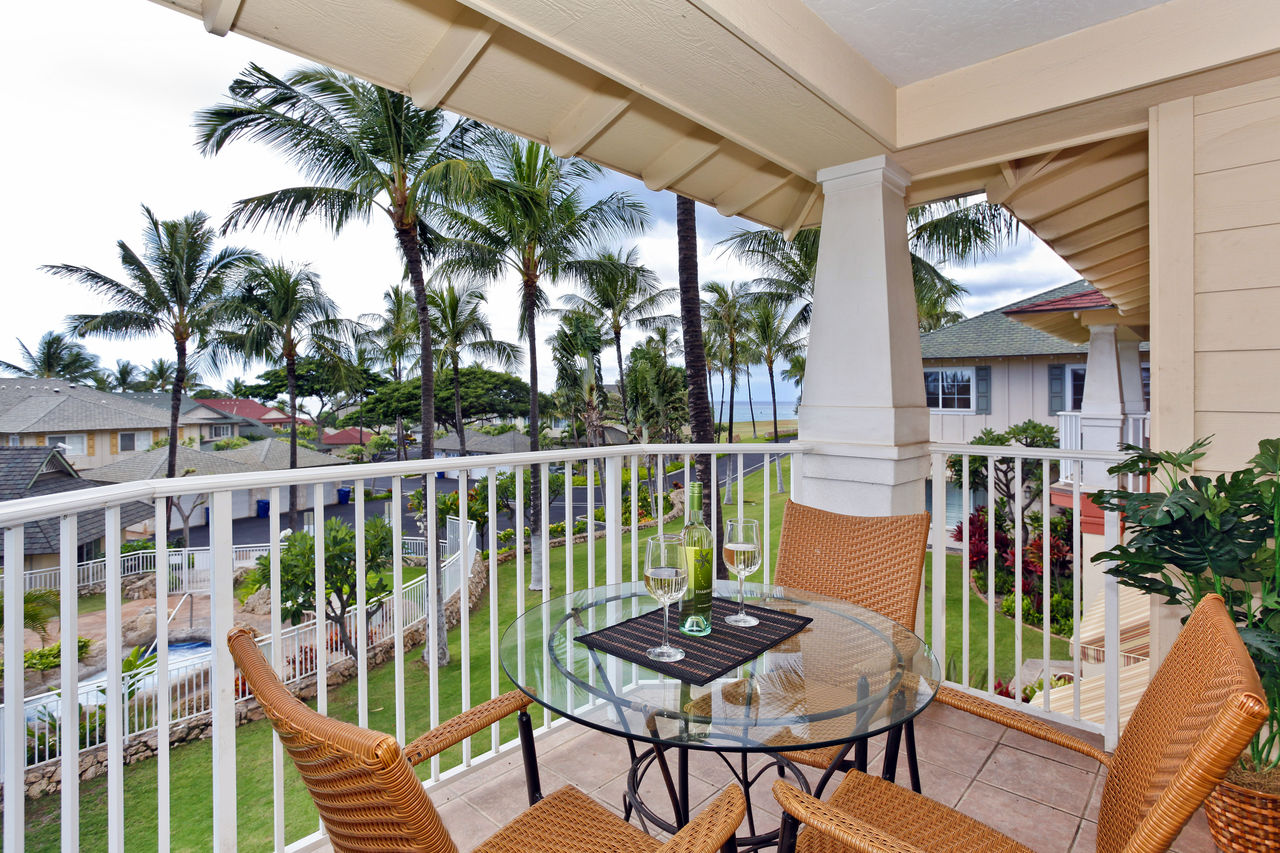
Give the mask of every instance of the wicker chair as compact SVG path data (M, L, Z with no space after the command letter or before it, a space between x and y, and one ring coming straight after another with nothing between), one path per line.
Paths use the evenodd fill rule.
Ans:
M938 698L948 704L1090 756L1109 768L1098 815L1097 850L1142 853L1167 850L1193 813L1230 768L1269 714L1259 678L1220 596L1209 595L1197 606L1136 708L1112 756L1037 719L1008 708L949 689ZM808 825L799 835L797 849L803 853L835 853L839 851L1029 851L1025 847L980 822L891 783L859 773L849 773L826 804L778 780L773 793L790 816ZM788 819L783 833L790 836L795 824Z
M541 799L527 709L530 699L517 690L476 706L415 740L402 750L394 737L320 715L295 698L276 676L246 629L235 629L228 636L228 644L242 674L293 759L317 807L334 851L421 851L425 853L456 853L456 848L431 801L411 767L477 733L513 713L521 715L521 740L525 751L531 807L476 849L485 853L594 853L598 851L662 851L666 853L691 853L733 849L733 836L745 813L744 795L736 785L727 789L665 845L622 820L571 785Z
M774 576L778 584L839 598L872 610L914 631L930 522L930 514L875 517L848 516L787 501L785 509ZM840 757L845 748L839 746L784 753L792 761L826 771L835 763L838 770L865 769L865 740L854 745L855 759L851 762ZM895 776L900 736L905 735L909 774L913 790L920 792L913 723L889 733L882 775L891 781ZM820 796L826 778L816 791Z

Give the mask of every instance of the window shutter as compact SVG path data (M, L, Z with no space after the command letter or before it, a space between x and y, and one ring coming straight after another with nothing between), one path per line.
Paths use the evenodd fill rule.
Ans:
M1053 418L1060 412L1066 409L1065 392L1066 388L1065 377L1065 364L1050 364L1048 368L1048 415Z
M976 366L975 371L975 414L991 415L991 366Z

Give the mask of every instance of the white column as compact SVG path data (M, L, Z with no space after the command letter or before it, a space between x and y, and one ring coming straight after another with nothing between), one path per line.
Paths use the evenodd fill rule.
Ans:
M1117 326L1113 324L1090 325L1090 340L1084 394L1080 413L1082 449L1116 451L1123 437L1124 399L1122 388L1120 352L1117 343ZM1087 491L1108 486L1107 463L1085 462L1083 466L1083 484Z
M819 171L824 193L823 236L818 261L803 401L799 413L800 439L810 444L803 471L802 492L805 504L849 514L882 515L924 511L924 480L928 471L929 416L924 404L923 372L906 225L905 190L910 176L887 157L880 156Z

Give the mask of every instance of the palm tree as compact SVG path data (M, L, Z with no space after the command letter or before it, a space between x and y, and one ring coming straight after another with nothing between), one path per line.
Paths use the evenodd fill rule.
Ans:
M511 275L520 281L519 332L528 345L530 392L529 434L531 452L540 447L536 318L549 305L544 283L583 275L587 260L601 240L640 230L649 221L645 206L628 193L613 192L589 204L585 197L586 187L603 174L601 168L586 161L557 158L547 147L504 134L495 137L488 159L491 170L519 192L493 191L476 195L468 214L454 217L454 227L460 238L452 245L451 267L490 281ZM538 541L541 535L541 507L535 497L532 503L531 526L535 540L531 588L541 589L544 581ZM532 495L540 491L540 473L536 465L531 472Z
M675 356L683 354L683 348L679 339L673 336L673 330L670 324L658 325L652 330L649 337L646 341L646 346L652 346L660 355L663 362L667 363Z
M181 397L187 379L189 362L198 362L221 311L225 288L257 254L240 247L215 248L215 235L204 212L194 212L179 220L159 220L145 204L142 209L146 222L144 254L139 255L122 240L117 243L121 263L130 281L122 282L89 268L67 265L48 266L41 268L57 276L79 281L110 304L111 309L101 314L78 314L68 317L69 328L76 334L120 339L161 334L171 337L176 355L171 391L167 477L175 477Z
M75 383L93 382L98 372L98 360L80 343L61 333L50 331L42 335L34 350L29 349L19 338L18 342L22 355L22 366L0 361L0 367L15 371L22 376L37 378L58 378Z
M147 390L162 392L168 392L172 389L176 371L176 362L161 358L156 358L144 369L142 381Z
M249 396L251 386L240 377L234 377L228 384L225 390L230 397L236 399L242 399Z
M362 315L359 320L370 328L367 337L377 350L376 362L388 370L393 381L399 383L410 377L418 368L421 352L419 348L420 337L416 304L412 291L401 284L389 287L383 296L384 307L381 314L374 313ZM396 457L399 462L402 453L407 453L404 440L403 416L397 412L395 420L396 436Z
M111 387L119 391L128 391L137 390L143 378L141 369L130 361L123 359L117 359L115 370L109 372L107 378Z
M503 369L514 369L521 361L519 347L512 343L494 339L491 326L483 310L485 295L483 288L473 285L460 288L450 282L437 285L428 289L427 299L433 318L438 368L450 370L453 387L454 421L459 439L460 455L467 456L465 431L462 414L460 366L461 359L466 355L490 359Z
M42 648L46 645L49 637L48 624L58 614L60 595L58 590L42 588L35 588L23 592L23 628L34 632L40 640ZM0 629L3 629L3 595L0 593Z
M744 363L743 348L748 340L747 314L751 303L756 296L748 290L748 285L741 282L726 284L710 281L702 284L702 290L705 295L703 323L709 331L721 338L726 356L724 367L729 377L728 426L728 442L733 443L734 404L740 366Z
M639 263L639 250L633 246L630 250L602 251L582 271L579 277L580 294L568 294L561 298L566 309L586 312L603 319L612 338L617 364L624 425L629 430L630 426L621 338L624 328L634 323L643 328L653 328L662 321L674 319L660 314L665 303L673 294L672 289L660 289L657 275Z
M285 370L290 421L290 469L297 469L297 360L306 348L331 360L344 356L343 336L349 329L350 323L338 319L337 306L323 290L318 276L305 265L291 266L282 261L259 261L248 266L240 286L227 298L223 327L218 330L212 353L215 364L219 365L236 357L247 367L259 359L274 367L284 366ZM290 529L297 529L298 487L290 486Z
M600 323L596 316L587 312L570 310L562 314L559 327L549 339L556 376L557 391L564 402L564 414L573 420L576 434L576 422L582 421L588 446L597 446L603 439L603 419L606 397L603 386L601 354L606 341Z
M774 368L779 359L791 359L798 351L799 328L800 322L797 316L788 320L786 310L774 300L758 299L752 301L747 314L748 332L768 375L771 399L774 441L779 435Z
M375 209L391 222L407 270L417 310L422 382L420 413L423 426L422 459L433 458L434 386L432 333L423 265L438 254L443 238L432 224L441 206L453 204L487 186L488 173L482 164L469 157L471 139L482 127L469 119L450 123L442 109L418 109L408 96L323 67L302 68L280 79L253 63L230 85L228 102L196 113L200 150L213 155L234 139L243 138L264 142L286 156L314 185L281 189L237 202L223 228L273 223L280 227L299 224L310 216L321 219L337 234L352 220L367 221Z
M806 366L806 353L801 345L800 351L788 358L788 365L780 374L781 378L793 383L796 387L798 392L802 397L804 377Z
M1017 237L1018 222L1004 207L970 197L922 205L908 210L908 220L912 267L921 331L926 331L955 322L963 317L954 307L968 291L936 269L935 263L965 263L992 253ZM754 283L762 294L795 307L801 329L807 328L813 296L820 228L803 229L790 243L778 231L742 229L719 242L734 256L761 269L764 275Z

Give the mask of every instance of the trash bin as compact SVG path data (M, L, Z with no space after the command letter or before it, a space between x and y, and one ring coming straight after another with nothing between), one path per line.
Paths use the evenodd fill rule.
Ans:
M352 495L352 487L338 487L336 491L338 504L343 505L350 503Z
M256 502L257 509L256 514L258 518L268 518L270 514L270 499L258 499Z

